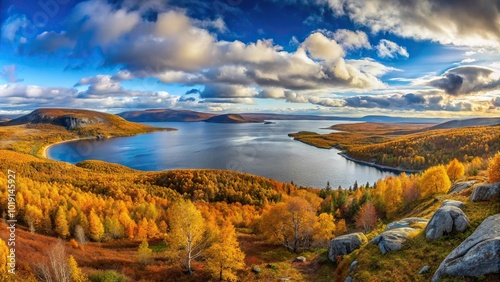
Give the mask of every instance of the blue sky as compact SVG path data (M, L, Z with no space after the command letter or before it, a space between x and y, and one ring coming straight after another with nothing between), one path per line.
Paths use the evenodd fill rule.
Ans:
M379 114L410 116L500 116L500 0L424 0L420 1L386 0L363 1L359 0L208 0L78 1L64 0L14 1L1 1L0 78L0 114L23 113L42 107L63 107L92 109L114 113L130 110L157 108L185 109L214 112L264 112L356 116Z

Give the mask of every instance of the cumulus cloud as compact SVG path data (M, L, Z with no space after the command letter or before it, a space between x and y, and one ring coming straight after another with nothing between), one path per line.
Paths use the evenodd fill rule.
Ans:
M210 91L210 84L217 84L282 88L290 90L337 89L353 88L368 89L387 87L377 77L383 72L379 68L360 67L344 59L346 49L370 47L365 33L358 31L339 30L334 35L323 32L313 32L302 42L298 44L295 51L285 51L271 40L258 40L254 42L228 41L220 40L206 29L209 26L223 28L224 24L223 20L218 18L209 22L203 22L188 17L183 10L170 10L158 13L156 21L149 21L141 17L138 10L115 7L103 1L89 1L77 5L67 22L71 24L66 32L44 32L39 35L40 39L44 38L45 49L59 49L70 46L77 40L72 55L86 54L78 51L81 47L90 50L96 47L100 49L105 66L120 66L134 77L143 78L153 77L164 83L178 83L186 85L207 85ZM117 85L108 81L108 90L118 90ZM40 44L29 43L33 49L42 48ZM100 89L107 89L102 84Z
M408 58L410 56L409 55L405 47L400 46L396 43L385 39L382 39L376 47L377 53L379 57L384 58L395 58L399 56L400 56Z
M176 106L179 100L178 96L171 95L164 91L133 91L123 90L120 95L111 97L106 95L84 95L75 88L57 87L44 87L33 85L11 84L0 85L0 108L9 110L26 109L32 110L37 108L46 107L67 107L69 103L73 108L82 108L102 110L115 109L163 108L168 108Z
M424 85L432 86L443 90L450 95L463 95L480 92L488 91L500 88L500 74L488 68L476 66L463 66L454 68L447 71L440 77L424 82Z
M371 45L365 32L361 31L353 31L345 29L339 29L334 33L333 38L338 42L346 49L358 49L362 48L371 49Z
M83 78L74 86L80 86L89 85L88 90L84 93L81 94L81 97L98 96L102 94L110 94L117 93L123 91L123 89L120 84L120 82L114 79L109 75L96 75L98 76Z
M200 98L250 98L255 97L257 93L255 89L251 87L246 87L242 85L230 85L214 84L212 85L207 85L204 90L200 94Z
M67 36L66 32L63 31L59 33L52 31L49 32L45 31L38 35L31 44L30 52L34 54L39 54L52 53L62 48L72 48L76 45L76 40L72 39Z
M492 103L493 107L499 107L500 109L500 97L496 97L491 100L491 105Z
M437 0L408 1L404 0L376 0L370 1L348 0L314 0L314 3L322 5L328 4L336 15L347 15L353 22L369 27L374 33L387 31L403 37L432 40L444 44L451 44L467 46L500 46L500 9L497 1L485 0L477 0L472 2L468 0L441 1Z
M0 73L0 79L2 79L6 81L11 83L15 83L23 80L18 78L16 73L17 69L16 65L12 64L13 65L6 65L2 66L2 69Z

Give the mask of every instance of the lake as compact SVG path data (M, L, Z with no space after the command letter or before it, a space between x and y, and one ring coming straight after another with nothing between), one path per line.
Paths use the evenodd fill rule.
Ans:
M159 127L177 128L177 131L158 132L128 137L113 138L102 140L82 140L63 143L52 146L46 151L49 158L74 164L84 160L93 159L121 164L138 170L153 171L184 168L204 168L236 170L288 182L292 181L298 185L321 188L326 186L328 180L334 189L340 185L346 189L357 180L359 184L372 183L378 179L393 174L347 160L338 154L336 149L320 149L294 140L286 134L305 130L326 133L333 131L325 128L337 123L346 123L346 121L321 121L301 120L299 121L277 121L273 124L252 123L232 124L197 122L167 122L147 124Z

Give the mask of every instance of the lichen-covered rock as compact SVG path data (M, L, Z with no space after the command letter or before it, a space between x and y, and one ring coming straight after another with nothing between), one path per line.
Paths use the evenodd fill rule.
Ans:
M340 236L331 240L329 244L328 251L328 257L331 261L335 261L337 256L345 255L349 254L355 250L359 248L368 241L366 237L363 233L353 233Z
M460 208L450 204L447 205L443 204L434 214L428 224L426 228L426 240L434 240L439 238L446 234L448 234L455 230L456 231L461 232L465 231L470 224L470 221Z
M500 196L500 182L496 182L498 183L480 185L475 187L470 197L470 201L474 202L481 201L487 201L495 198L499 198Z
M471 187L478 182L476 181L472 180L474 181L467 181L459 182L453 185L449 191L449 194L452 194L460 192Z
M392 229L384 232L374 238L370 243L377 244L382 254L386 254L388 252L393 251L397 251L401 250L402 246L407 240L414 232L418 231L418 229L407 227Z
M398 221L389 223L386 227L385 230L386 231L399 228L403 228L410 227L411 224L416 223L427 224L428 220L423 218L413 217L409 217L411 218L405 218Z
M434 282L446 276L471 276L476 277L487 274L500 273L500 213L486 218L471 235L466 239L445 258L435 273L432 278L432 282Z

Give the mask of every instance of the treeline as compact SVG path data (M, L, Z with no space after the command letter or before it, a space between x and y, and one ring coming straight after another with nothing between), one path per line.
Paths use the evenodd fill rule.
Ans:
M378 164L383 165L408 169L424 169L436 165L447 163L455 158L462 162L470 162L476 157L485 159L494 155L500 148L500 127L490 126L488 127L473 127L454 129L446 129L429 131L413 134L403 136L391 141L382 143L362 146L352 146L346 151L349 156L360 160L374 162Z

